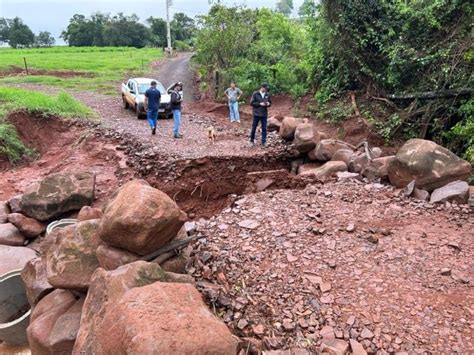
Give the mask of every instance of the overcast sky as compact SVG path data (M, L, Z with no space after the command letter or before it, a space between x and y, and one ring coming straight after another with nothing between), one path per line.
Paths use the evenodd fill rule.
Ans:
M70 18L77 13L88 15L95 12L101 12L114 14L121 11L125 14L130 14L134 13L138 15L142 21L151 16L164 18L166 14L165 9L166 0L97 0L93 1L89 0L0 0L0 17L12 18L18 16L36 33L40 31L49 31L56 39L58 44L63 43L58 38L62 30L66 28ZM209 8L209 0L173 0L173 4L171 15L175 12L183 12L192 18L196 15L206 13ZM242 1L237 0L229 1L224 0L223 3L227 5L244 4L250 7L267 7L274 8L277 0L252 0ZM304 0L294 0L294 6L297 10Z

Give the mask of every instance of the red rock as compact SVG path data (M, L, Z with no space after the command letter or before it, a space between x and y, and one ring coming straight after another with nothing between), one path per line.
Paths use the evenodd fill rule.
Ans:
M101 220L99 235L102 240L112 246L130 251L141 255L145 255L157 250L175 237L187 218L186 214L180 210L176 203L164 193L152 187L146 182L142 180L134 180L124 185L117 191L105 210L104 215Z
M98 260L99 266L107 270L113 270L121 266L138 260L140 258L137 254L129 252L125 250L113 247L106 244L102 244L97 247L96 254Z
M279 133L282 138L286 140L290 140L290 141L294 139L296 129L298 124L303 122L302 121L302 120L298 118L287 116L282 121L280 126Z
M338 149L331 158L331 160L336 161L342 161L346 163L346 165L348 165L351 159L354 154L353 150L349 149Z
M265 334L265 327L261 324L259 324L252 327L253 333L260 336Z
M352 150L352 146L349 144L342 141L337 140L333 139L324 139L319 142L315 148L308 153L308 157L312 160L325 161L329 161L334 155L337 151L341 149Z
M321 347L321 351L324 353L335 355L345 355L349 348L349 344L345 341L343 340L335 339L323 338Z
M47 278L49 283L56 288L60 288L82 290L87 290L92 274L99 266L96 254L96 250L99 244L97 233L99 226L99 220L88 220L77 224L62 228L58 228L48 235L48 239L54 240L53 244L46 253L46 264Z
M23 281L25 285L26 292L29 303L32 306L36 305L43 297L54 290L53 286L48 282L46 272L46 266L42 259L38 257L29 261L22 270L21 275Z
M103 215L103 213L101 209L88 206L83 206L80 211L77 218L79 222L87 220L100 219Z
M314 149L316 145L320 141L320 137L319 133L315 129L312 123L301 123L297 125L295 132L293 143L296 149L301 153L306 153Z
M7 202L1 201L0 202L0 224L6 223L7 221L7 217L11 212Z
M82 297L63 314L58 318L53 327L49 336L50 348L50 354L71 354L73 349L78 332L80 324L81 315L85 297Z
M353 355L367 355L367 353L364 348L360 343L353 339L350 339L349 342L350 342L351 350Z
M28 238L34 238L38 236L43 233L46 229L46 224L40 222L35 219L27 217L22 214L18 213L13 213L8 215L8 221L14 225L19 229L21 233Z
M447 149L431 141L419 139L411 139L404 144L399 150L396 155L396 159L391 162L388 169L389 178L391 183L397 187L404 187L414 179L416 187L430 191L457 180L465 181L470 176L471 166L469 162L461 159Z
M90 205L94 199L95 177L93 173L86 172L74 173L68 172L49 175L37 184L31 185L23 195L20 202L21 209L25 215L41 221L46 221L58 216L66 212L77 210L86 205Z
M238 341L230 332L223 322L213 315L204 303L198 291L192 285L186 284L156 282L150 285L132 289L126 292L116 304L114 310L105 314L103 322L96 330L96 341L93 346L98 350L93 353L114 354L164 354L168 353L181 354L236 354Z
M165 273L158 264L141 261L137 261L132 263L124 265L112 271L107 271L101 268L97 269L94 273L91 279L90 285L83 309L80 327L73 353L76 354L90 354L100 352L98 347L97 330L102 327L105 316L110 312L114 312L116 304L127 291L135 287L141 287L157 281L162 281L179 282L180 280L175 278L173 274Z
M268 118L267 127L268 132L277 132L280 130L281 124L280 120L274 116Z
M17 227L10 223L6 223L4 224L0 224L0 244L2 245L13 246L23 246L25 241L25 237L23 235L18 229Z
M431 193L430 203L451 202L456 202L462 204L467 203L469 198L469 186L467 182L463 181L453 181L446 185L436 189Z
M388 167L391 162L395 159L395 156L387 156L385 157L378 158L370 161L363 167L362 171L362 175L368 178L369 181L373 181L377 179L388 179Z
M28 342L31 349L32 354L36 354L40 355L45 354L52 354L51 349L50 334L57 320L70 308L76 303L76 299L70 291L64 290L55 290L43 298L36 306L33 310L31 316L30 323L27 329Z
M320 167L313 169L308 169L298 175L305 177L312 177L318 179L323 179L328 177L338 172L347 171L347 166L344 162L340 161L328 161Z
M332 327L328 326L324 326L320 331L320 335L322 338L326 338L331 339L335 337L334 330Z

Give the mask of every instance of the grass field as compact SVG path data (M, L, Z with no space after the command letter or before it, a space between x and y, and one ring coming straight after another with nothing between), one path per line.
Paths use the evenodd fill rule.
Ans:
M0 86L0 155L5 155L12 164L21 160L23 156L33 153L26 148L18 137L16 130L14 126L5 121L5 117L10 113L16 111L26 111L35 115L50 116L59 116L65 118L92 118L96 115L87 107L73 98L68 93L62 92L55 96L50 96L36 91L14 88L9 88Z
M144 74L148 71L151 63L161 58L163 54L160 49L150 48L139 49L124 47L54 47L50 48L28 49L0 49L0 84L31 83L86 90L95 90L107 94L117 94L118 83L128 76ZM43 73L45 75L29 75L8 73L13 68L24 68L24 57L26 58L29 69L33 70L56 71L69 71L87 73L91 76L73 76L65 77Z

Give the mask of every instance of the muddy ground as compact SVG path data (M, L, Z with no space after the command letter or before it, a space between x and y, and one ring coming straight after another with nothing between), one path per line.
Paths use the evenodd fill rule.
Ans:
M95 110L101 118L102 124L64 121L59 118L43 119L17 112L8 119L17 127L24 142L37 151L39 157L14 168L3 164L0 181L0 201L24 191L29 184L55 172L83 169L97 173L97 206L103 206L108 196L119 186L133 177L141 177L169 194L188 214L207 238L199 242L189 273L195 276L210 306L238 336L253 338L253 344L267 349L286 348L305 348L316 353L323 333L332 332L337 338L358 340L371 353L474 353L474 293L472 287L474 280L474 219L470 209L453 205L437 206L402 198L399 191L387 186L354 181L329 181L324 184L299 178L290 173L293 150L272 133L269 148L248 146L250 115L245 107L241 124L229 124L225 105L211 102L186 102L183 118L183 140L172 139L172 120L160 119L157 136L152 136L145 120L137 120L133 112L122 109L120 96L113 97L87 92L71 92L74 96ZM321 123L320 128L330 137L343 138L354 144L369 136L355 117L344 123L343 129ZM290 114L292 109L287 100L282 98L272 109L274 114ZM214 146L208 143L206 129L210 124L217 128L219 138ZM52 93L55 89L28 85L28 87ZM168 62L163 68L176 68ZM181 57L180 68L187 64ZM395 148L385 148L388 153Z

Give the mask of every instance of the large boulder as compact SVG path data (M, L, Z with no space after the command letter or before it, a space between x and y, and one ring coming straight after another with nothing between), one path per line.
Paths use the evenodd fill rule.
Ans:
M8 221L14 225L28 238L34 238L38 236L43 233L46 229L46 224L38 221L35 219L27 217L20 213L13 213L8 215Z
M128 251L110 246L106 244L100 244L96 251L97 258L100 266L106 270L114 270L121 266L139 260L139 255L132 253Z
M100 353L98 334L99 329L103 329L103 323L105 318L109 312L115 312L115 307L123 295L129 290L136 287L141 287L159 281L166 281L175 282L179 281L171 274L164 272L158 264L141 261L137 261L132 263L124 265L112 271L107 271L101 268L97 269L92 277L90 287L84 305L79 332L74 348L73 354L95 354Z
M65 290L56 290L43 298L32 311L30 323L27 329L28 342L31 349L32 354L39 355L48 355L58 352L53 352L50 336L53 329L59 318L65 314L77 301L72 292Z
M267 128L268 132L277 132L279 131L281 126L281 122L277 117L273 116L272 116L268 118L267 124Z
M302 123L301 119L289 116L283 118L280 128L279 133L282 138L289 141L293 140L295 136L295 132L298 124Z
M297 172L298 175L303 175L303 176L309 172L319 168L323 165L320 163L305 163L307 164L303 164L299 165Z
M169 353L180 354L237 354L238 341L223 322L213 315L203 301L201 295L192 285L156 282L150 285L128 290L116 304L113 312L109 312L104 318L102 326L97 329L97 353L108 354L165 354Z
M25 285L26 292L29 303L32 307L36 305L43 297L54 290L53 286L48 282L46 272L46 266L43 260L40 257L29 260L26 264L21 273L21 277Z
M37 254L34 250L24 247L20 247L0 245L0 275L15 270L20 270L24 268L28 261L32 259L36 258Z
M80 211L77 218L79 222L87 220L98 219L102 218L103 213L101 209L88 206L83 206Z
M460 180L467 180L470 175L471 170L471 166L468 161L463 160L447 149L431 141L419 139L411 139L404 144L399 150L396 155L396 159L391 162L388 169L389 178L391 183L397 187L404 187L414 179L416 187L430 191L443 186L453 181Z
M25 238L23 234L19 231L19 229L12 224L10 223L3 223L5 224L0 224L0 244L2 245L15 246L23 246L25 242Z
M86 205L90 205L94 199L95 174L87 172L79 173L61 173L48 176L40 182L30 187L23 195L20 202L21 209L25 215L41 221L46 221L59 216L66 212L80 209Z
M318 134L315 129L312 123L302 123L298 124L295 131L293 143L296 149L301 153L306 153L315 148L315 147L318 142Z
M349 150L353 150L353 146L348 143L339 140L331 139L324 139L319 142L313 150L308 153L308 157L312 160L325 161L329 161L338 150L343 149Z
M86 297L82 297L63 314L58 318L53 327L49 336L50 354L71 354L72 352L79 329L83 306Z
M99 239L97 235L99 224L99 220L89 220L73 225L56 229L49 235L47 239L54 238L53 245L46 251L46 266L48 282L56 288L60 288L82 290L86 290L89 286L91 276L99 266L96 254L96 250L99 244Z
M449 202L456 202L462 204L467 203L469 198L469 186L467 182L463 181L454 181L440 188L434 190L431 195L430 203Z
M10 210L9 206L7 202L0 201L0 224L6 223L8 214L10 214Z
M385 157L378 158L370 161L366 164L362 171L362 175L366 177L371 181L378 179L388 179L388 167L391 162L395 159L395 156L387 156Z
M299 174L300 176L307 177L312 177L318 179L323 179L332 175L339 172L347 171L347 166L344 162L338 161L330 161L317 168L307 170Z
M99 236L105 242L115 247L127 250L141 255L145 255L155 251L167 243L175 237L187 218L186 214L180 210L176 203L164 193L152 187L145 180L134 180L122 186L116 193L106 208L100 224Z
M8 205L10 209L11 212L9 213L22 213L21 207L20 204L22 197L22 195L16 195L8 200Z
M346 165L349 165L349 163L354 153L351 149L338 149L331 158L332 161L342 161L346 163Z

